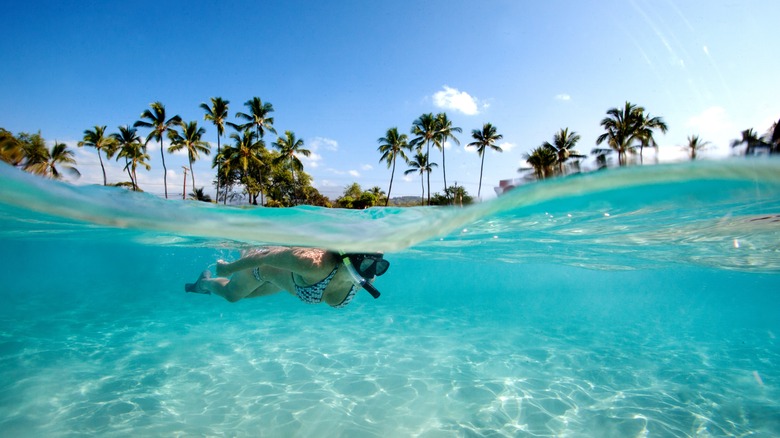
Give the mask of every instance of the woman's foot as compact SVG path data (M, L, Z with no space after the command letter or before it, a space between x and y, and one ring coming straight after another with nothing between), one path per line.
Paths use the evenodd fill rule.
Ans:
M195 283L189 283L185 284L185 292L193 293L206 294L211 294L211 292L204 288L203 280L211 278L211 274L209 270L204 270L200 275Z

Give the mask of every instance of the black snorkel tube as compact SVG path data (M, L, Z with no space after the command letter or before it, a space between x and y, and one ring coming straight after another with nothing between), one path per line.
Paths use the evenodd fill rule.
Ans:
M354 284L363 288L369 293L376 299L380 297L380 292L367 280L360 275L358 273L356 269L353 265L350 259L349 255L342 252L340 253L343 262L346 267L349 274Z

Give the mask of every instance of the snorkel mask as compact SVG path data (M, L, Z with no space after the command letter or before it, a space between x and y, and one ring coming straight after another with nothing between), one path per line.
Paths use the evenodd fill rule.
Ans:
M349 254L341 253L342 260L354 284L361 287L371 294L375 299L379 297L380 293L370 282L370 280L385 273L389 267L389 262L383 258L383 255L378 253L370 254Z

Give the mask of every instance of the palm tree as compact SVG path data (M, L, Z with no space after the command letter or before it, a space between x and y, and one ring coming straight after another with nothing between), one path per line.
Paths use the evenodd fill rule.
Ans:
M436 133L434 137L434 144L442 151L442 166L444 182L444 189L445 197L448 197L446 174L445 153L444 145L448 140L452 140L456 145L460 145L459 140L455 137L454 132L461 133L462 129L458 127L453 127L451 122L445 113L439 113L436 117L437 126Z
M649 113L646 116L642 107L638 107L638 111L636 123L636 130L634 137L640 141L640 164L643 164L643 148L649 146L657 149L657 145L653 135L653 130L658 129L664 134L668 131L668 127L661 117L651 117Z
M17 136L18 148L20 155L20 161L16 165L22 166L23 169L34 174L42 175L46 168L46 163L50 157L50 152L46 146L45 141L39 132L35 134L21 133Z
M263 103L259 97L254 97L243 104L249 108L249 114L240 112L236 113L236 117L247 121L247 123L240 125L229 123L227 124L238 131L242 131L254 127L256 131L257 138L261 143L262 148L266 147L262 142L266 129L276 135L277 131L273 128L274 118L268 115L274 111L273 105L269 102ZM263 203L262 199L263 193L261 189L260 193L261 197L261 204Z
M541 146L536 148L528 154L524 154L524 157L533 168L535 174L538 179L544 179L552 175L554 166L558 161L558 156L554 150L544 145Z
M151 168L147 161L151 158L146 152L146 146L138 135L136 129L126 125L118 127L119 132L111 134L119 149L117 160L120 158L125 158L125 166L124 170L127 171L134 191L139 191L136 169L139 165L144 166L148 171Z
M426 143L426 158L429 157L430 145L431 141L433 141L437 134L438 123L436 118L432 113L428 113L422 115L413 122L411 133L416 136L411 142L411 145L416 148L418 152L421 152L423 143ZM430 172L428 172L428 204L430 204Z
M626 164L626 154L632 150L637 117L643 109L634 105L626 101L623 110L616 108L611 108L607 111L608 117L604 118L600 123L607 132L599 136L596 141L597 146L606 141L609 147L618 152L618 161L621 166Z
M81 173L72 165L76 164L73 151L69 150L66 144L55 142L51 150L45 148L39 152L39 158L33 163L26 167L32 173L55 179L61 179L63 175L61 171L57 168L58 164L62 170L74 176L79 177Z
M241 176L242 183L246 184L250 165L255 165L262 166L262 150L264 147L262 140L257 139L255 132L247 129L240 134L236 133L231 134L230 138L234 140L234 144L225 148L222 152L225 157L224 162L225 167L229 170L237 170ZM254 204L252 197L250 192L249 202Z
M133 127L140 127L151 128L152 130L146 140L147 144L150 139L159 139L160 143L160 150L164 172L164 186L165 198L168 199L167 184L167 168L165 163L163 141L164 133L173 125L181 122L181 118L177 115L170 118L166 119L166 111L164 105L158 101L150 104L151 110L147 109L141 115L141 119L148 119L148 122L144 120L139 120L134 123Z
M311 151L303 148L305 142L301 139L296 139L294 132L290 131L285 131L285 137L279 137L272 145L280 151L278 162L288 161L292 172L293 192L295 191L295 168L302 170L303 165L296 155L299 154L309 158ZM297 203L297 198L295 202Z
M556 161L558 165L559 173L563 176L563 164L570 158L580 158L585 157L577 151L573 149L576 144L580 139L580 137L577 133L573 131L569 134L568 127L563 129L562 129L554 135L553 143L545 142L543 145L544 148L548 148L556 154Z
M421 178L421 187L422 191L421 202L424 206L425 193L424 180L424 174L426 173L430 174L432 168L437 166L437 163L428 163L428 155L418 151L413 159L406 163L411 167L404 172L405 175L416 172L420 174Z
M24 161L24 150L20 141L10 132L0 127L0 160L10 164L13 166L18 166Z
M755 148L766 144L758 135L752 128L750 128L741 132L741 138L732 141L731 146L733 148L739 146L744 143L746 144L745 155L751 155L755 152Z
M497 152L502 152L501 148L494 144L499 140L503 139L503 135L497 134L497 128L490 123L485 123L481 131L477 129L472 130L472 137L475 141L466 145L469 147L476 147L478 155L481 157L480 175L478 193L478 199L481 194L481 186L483 173L485 153L486 149L491 149Z
M374 195L375 196L377 200L381 200L385 195L384 191L378 186L374 186L369 189L365 191L368 192Z
M207 193L204 192L204 187L200 187L202 188L194 188L192 192L189 194L190 198L199 201L206 202L210 202L212 201L210 197Z
M217 158L221 156L221 137L224 133L224 127L228 114L229 100L224 100L220 97L212 97L210 107L205 103L201 103L200 107L205 111L204 120L210 121L216 126L218 134L217 138L218 144L217 154L215 156L215 162L217 169L217 174L220 175L221 161ZM218 201L219 198L220 183L220 178L217 178L216 195Z
M710 142L701 140L698 135L692 135L687 138L688 144L682 148L689 152L690 159L693 161L697 158L697 153L707 148L710 144Z
M266 129L275 134L277 133L273 127L274 119L268 115L275 110L270 102L263 103L259 97L255 97L243 104L250 109L249 114L238 112L235 117L247 120L247 123L243 125L236 125L233 127L240 126L241 130L253 127L256 128L257 138L262 140L265 134Z
M404 161L408 161L405 151L411 151L412 147L408 142L408 136L405 134L400 134L396 126L387 130L385 137L382 137L377 140L380 145L377 150L382 154L379 161L386 161L388 168L392 167L390 183L386 198L385 207L389 204L390 195L391 193L396 165L396 159L400 156Z
M663 134L669 129L661 117L652 117L648 114L646 115L643 107L632 104L627 101L622 109L616 108L610 108L607 112L608 117L602 119L601 124L606 131L596 139L597 146L606 141L609 147L618 152L618 161L621 166L627 163L626 157L627 153L633 153L636 146L633 142L638 141L640 150L640 163L643 158L643 148L649 146L656 147L656 143L653 137L653 131L658 128ZM604 156L604 150L596 149L600 154Z
M210 155L210 145L201 139L206 131L203 127L198 127L196 121L192 121L188 123L178 122L182 132L180 133L173 129L169 130L168 137L171 142L167 152L172 153L183 149L187 149L189 164L189 168L192 180L192 187L195 188L195 179L192 164L199 158L199 154L202 153L206 155Z
M78 147L88 146L95 148L99 159L103 175L104 182L104 186L107 185L107 178L105 169L100 152L102 151L106 154L107 158L111 158L116 151L117 146L116 141L105 133L106 127L105 125L103 126L95 126L93 130L85 130L83 140L78 143Z
M773 153L777 153L780 152L780 120L773 123L772 128L771 126L768 135L769 139L773 149L772 150Z

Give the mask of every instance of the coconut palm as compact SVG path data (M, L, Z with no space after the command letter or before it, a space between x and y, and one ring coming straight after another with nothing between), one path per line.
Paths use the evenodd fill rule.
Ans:
M568 127L561 130L555 134L552 143L546 142L543 145L544 148L548 148L556 154L556 162L558 165L559 174L563 175L564 172L563 167L566 161L571 158L580 158L585 157L577 151L573 149L576 144L580 139L580 137L577 133L573 131L570 134Z
M240 134L236 133L231 134L230 138L234 140L233 146L226 146L223 151L225 168L231 171L238 171L242 183L247 184L247 180L249 168L253 165L262 166L262 150L264 147L262 140L259 140L255 132L247 129ZM252 199L251 193L249 203L257 203Z
M24 150L21 143L12 133L0 127L0 160L15 166L20 165L24 159Z
M772 146L772 153L776 153L780 152L780 120L773 123L772 127L770 127L768 134L769 139Z
M411 140L411 145L416 148L418 152L421 152L423 143L427 144L426 145L425 157L429 157L430 143L436 138L438 126L437 118L431 113L427 113L422 115L413 122L411 134L417 136ZM430 172L428 172L428 204L430 204Z
M262 142L266 129L276 135L277 131L273 128L274 118L268 115L274 111L273 105L269 102L263 103L259 97L254 97L243 104L249 109L249 113L236 112L236 117L248 121L244 124L240 124L226 123L230 126L240 132L246 129L254 128L256 133L256 137L260 142L261 148L265 148L265 144ZM260 194L262 199L263 193L261 189ZM268 166L259 166L262 168ZM263 175L261 174L261 180Z
M107 185L107 178L105 169L101 154L101 150L106 154L107 158L111 158L117 150L117 145L115 140L109 136L106 135L106 126L96 126L91 130L85 130L84 133L83 140L78 143L79 147L87 146L95 148L100 161L104 182L104 186Z
M139 191L138 182L136 170L139 165L145 167L148 171L152 167L147 163L150 158L146 151L146 146L142 141L135 128L127 126L118 126L119 132L111 134L119 149L117 159L121 158L125 158L125 166L124 170L127 171L134 191Z
M372 194L376 197L377 200L382 200L380 199L385 198L385 192L378 186L374 186L369 189L365 191Z
M405 161L409 161L404 151L411 151L412 147L408 142L408 136L405 134L400 134L396 126L387 130L385 137L382 137L377 140L380 144L378 150L382 155L379 161L386 161L388 168L392 167L390 183L386 199L385 206L388 205L392 188L396 163L396 158L401 157Z
M303 148L305 142L301 139L296 139L294 132L290 131L285 131L285 137L279 137L272 145L278 149L280 153L277 162L288 161L291 170L292 176L293 187L295 187L295 169L302 170L303 165L296 155L300 154L306 157L310 157L311 151Z
M503 138L503 136L497 133L497 128L490 123L484 123L482 130L476 129L472 130L472 137L475 141L467 145L467 147L476 147L478 155L481 157L480 175L478 193L478 199L481 194L481 186L483 173L485 153L486 149L491 149L497 152L502 152L502 149L498 146L495 143Z
M21 154L21 158L17 165L21 166L24 170L34 174L43 175L43 171L47 168L45 164L50 157L50 151L46 146L45 141L39 132L35 134L21 133L17 136L18 146Z
M682 148L689 153L689 155L691 160L695 160L697 157L697 153L707 148L710 144L710 142L701 140L698 135L692 135L687 138L688 144Z
M447 117L446 113L439 113L436 117L437 126L436 133L434 137L434 144L441 150L442 156L442 165L444 184L444 189L445 197L448 197L446 174L445 153L444 144L449 140L450 140L457 145L461 144L454 134L455 132L459 133L463 132L461 128L452 126L452 122Z
M425 194L424 177L425 173L430 174L432 168L437 166L437 163L428 163L428 155L418 151L413 159L406 163L411 167L403 173L406 175L417 172L421 177L421 190L422 188L421 204L424 204Z
M535 174L538 179L544 179L552 175L554 167L558 161L558 157L554 149L550 148L545 145L536 148L528 154L524 154L524 157L533 168Z
M55 142L51 150L44 147L37 152L37 156L34 160L27 163L25 169L35 174L55 179L61 179L63 175L63 171L68 173L73 176L80 177L80 172L73 166L76 162L73 151L69 150L66 144Z
M228 113L229 101L225 100L220 97L211 97L211 106L209 106L205 103L201 103L200 107L205 111L204 120L211 121L217 129L218 137L217 135L218 144L217 153L215 156L215 162L217 169L217 174L220 175L221 161L217 158L221 156L221 137L224 133L224 127ZM219 186L220 178L217 178L216 193L217 201L219 198L220 184Z
M189 195L190 199L191 199L204 202L210 202L212 201L210 196L204 191L204 187L200 187L202 188L194 188L192 192Z
M166 119L166 113L165 106L158 101L150 104L151 110L147 109L141 115L141 120L136 121L133 126L140 127L151 128L152 130L146 140L147 144L150 139L160 140L160 151L164 173L164 188L165 198L168 199L167 184L167 168L165 163L165 159L163 143L163 137L165 132L172 126L181 122L181 118L177 115Z
M210 156L210 145L201 139L206 131L203 127L198 127L196 121L192 121L188 123L181 122L177 123L181 130L181 133L174 129L168 130L168 137L171 142L167 152L172 153L186 148L188 154L189 168L192 180L192 187L195 188L195 180L193 168L193 162L199 159L200 153Z
M766 144L758 135L752 128L750 128L741 132L741 138L733 140L731 144L732 148L742 145L743 143L746 144L745 155L751 155L755 152L755 148Z
M277 133L273 127L274 120L273 117L269 117L269 114L274 111L273 105L269 102L263 103L259 97L255 97L243 104L249 108L249 114L240 112L236 113L236 117L247 121L246 124L241 125L229 124L235 127L238 126L243 130L249 128L255 128L258 140L262 140L265 134L265 129L275 134Z
M633 147L632 143L635 137L638 115L644 110L641 108L626 101L623 109L611 108L607 111L607 116L599 123L605 128L606 132L597 138L596 142L597 146L606 141L608 146L618 153L618 161L621 166L626 164L626 154L633 151Z
M651 117L649 113L645 115L643 107L638 107L636 126L634 136L640 143L640 164L643 163L643 151L644 147L652 147L657 149L657 144L653 136L653 130L659 130L664 134L668 131L668 127L661 117Z

